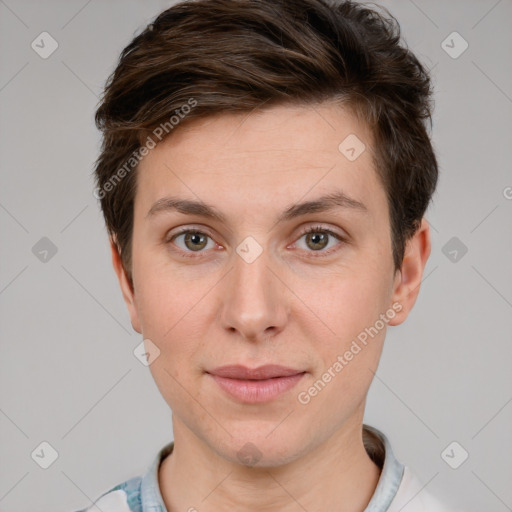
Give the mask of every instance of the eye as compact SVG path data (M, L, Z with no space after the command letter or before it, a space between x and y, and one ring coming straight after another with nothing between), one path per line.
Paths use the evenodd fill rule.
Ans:
M204 252L203 249L212 247L208 247L208 238L215 247L215 244L208 234L196 229L186 228L177 233L172 236L168 239L168 242L172 242L176 244L187 257L194 257L194 254L187 254L185 253ZM183 247L175 242L182 237Z
M312 226L304 230L299 240L305 237L306 251L311 252L321 252L322 254L317 256L324 256L324 253L331 254L332 252L332 244L330 250L323 250L329 246L330 241L329 238L338 240L341 244L347 241L340 235L329 229L318 226Z

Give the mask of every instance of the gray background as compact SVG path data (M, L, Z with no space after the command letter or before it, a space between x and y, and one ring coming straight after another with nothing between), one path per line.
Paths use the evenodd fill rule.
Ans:
M159 449L172 438L171 414L148 371L131 353L142 339L133 330L113 271L103 221L93 192L92 167L101 141L92 121L100 90L123 48L140 29L171 2L153 0L63 1L0 0L0 154L1 174L0 199L1 258L0 275L1 344L0 365L0 511L69 511L84 507L113 485L144 472ZM399 459L413 468L430 491L465 511L512 511L512 376L511 367L512 289L512 175L511 171L512 99L512 1L395 1L383 2L400 21L406 42L432 71L436 89L436 107L433 136L441 168L439 187L427 216L431 224L433 248L418 301L406 324L389 329L383 359L369 393L366 422L386 432ZM48 31L60 46L48 59L42 59L30 46L42 31ZM451 442L457 441L470 456L458 469L452 469L440 455ZM30 455L45 440L58 451L58 459L47 469L40 468ZM450 57L440 44L455 30L470 44L459 58ZM45 236L57 247L57 253L43 262L31 250ZM449 452L452 465L461 460L461 447ZM456 261L447 252L459 249ZM461 257L461 243L469 250ZM449 44L460 50L460 40Z

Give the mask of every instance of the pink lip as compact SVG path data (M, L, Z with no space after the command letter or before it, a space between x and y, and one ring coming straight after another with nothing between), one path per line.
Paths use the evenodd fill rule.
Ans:
M220 367L208 372L216 382L227 394L243 403L260 403L272 400L278 396L294 387L304 375L305 371L285 367L277 365L266 365L254 369L250 369L240 365L232 365Z

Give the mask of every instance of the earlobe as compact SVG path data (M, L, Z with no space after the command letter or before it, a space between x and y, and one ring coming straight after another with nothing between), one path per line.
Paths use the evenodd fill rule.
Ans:
M137 332L141 334L142 332L140 325L139 317L134 294L134 290L126 274L115 240L111 238L110 243L112 258L112 263L117 276L125 303L128 309L133 329Z
M430 228L427 220L423 217L420 227L413 236L407 243L401 269L396 272L393 288L392 304L400 304L401 308L395 317L389 321L389 325L398 325L404 322L414 305L418 296L425 266L431 251ZM396 311L400 308L395 307Z

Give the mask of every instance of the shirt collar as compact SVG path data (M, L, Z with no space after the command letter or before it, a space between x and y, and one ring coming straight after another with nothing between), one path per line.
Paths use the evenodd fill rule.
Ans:
M395 457L388 439L382 432L373 427L367 425L363 425L363 438L366 449L370 456L381 468L381 474L376 488L373 495L364 512L383 512L387 511L398 491L404 472L404 467Z
M375 491L369 503L363 512L386 512L397 493L403 475L404 467L394 456L389 440L382 432L368 425L363 425L363 439L365 448L370 456L381 469L381 474ZM167 512L163 501L158 482L158 472L160 464L173 450L174 442L170 442L160 450L142 479L141 490L142 512Z

